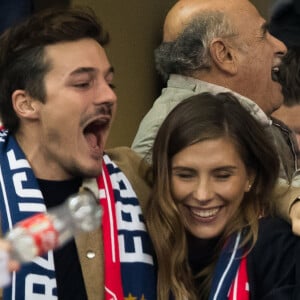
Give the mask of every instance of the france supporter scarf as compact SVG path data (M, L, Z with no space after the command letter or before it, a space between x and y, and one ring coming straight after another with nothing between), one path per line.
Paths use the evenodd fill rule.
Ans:
M246 257L244 254L245 248L240 246L241 239L244 233L240 232L230 238L222 251L217 263L213 277L213 280L209 300L222 300L227 299L232 300L236 300L240 299L247 300L249 299L248 280L246 266Z
M121 300L125 299L148 300L156 300L156 271L152 254L152 246L147 232L139 203L133 190L127 178L115 164L105 154L103 166L103 175L98 182L100 190L100 202L103 208L103 228L105 271L105 300L114 299Z
M8 134L8 132L4 130L0 132L0 200L1 224L3 235L14 226L14 224L35 214L46 210L42 195L38 187L38 183L28 162L25 158L25 156L14 138ZM43 299L52 300L57 299L57 294L53 252L49 251L44 257L38 257L31 262L22 266L21 270L12 274L12 281L10 286L3 289L3 299L19 300L20 299Z

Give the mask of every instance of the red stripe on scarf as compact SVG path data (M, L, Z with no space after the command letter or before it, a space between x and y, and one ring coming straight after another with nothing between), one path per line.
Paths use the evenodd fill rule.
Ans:
M241 262L235 278L230 288L228 300L237 300L241 299L245 300L249 300L249 288L247 270L247 264L246 257L241 258Z
M103 170L102 173L103 175L98 179L98 183L99 189L105 191L105 195L100 194L100 203L103 208L102 228L103 234L104 256L104 272L105 276L104 280L105 286L105 300L110 300L114 299L119 300L124 299L123 292L121 274L121 270L119 253L118 238L115 204L114 195L111 183L109 174L104 161L103 160L102 166Z

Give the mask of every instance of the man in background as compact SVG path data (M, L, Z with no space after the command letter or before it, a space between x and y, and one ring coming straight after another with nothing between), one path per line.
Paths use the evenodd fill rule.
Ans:
M288 54L284 57L280 75L280 81L283 87L284 102L282 106L272 114L273 116L282 121L295 133L299 146L300 144L300 1L286 0L284 1L278 0L272 8L272 12L270 20L270 32L285 43L288 49Z
M232 92L249 112L266 127L266 132L274 137L274 142L282 163L279 191L286 190L293 179L293 174L298 168L297 146L294 139L282 124L278 124L270 119L271 114L279 108L283 101L281 86L278 80L278 73L282 58L286 53L287 49L282 42L269 33L267 23L260 15L254 6L247 0L230 0L226 1L218 0L180 0L171 9L165 18L163 41L155 52L156 68L167 82L167 87L162 92L142 121L131 147L151 163L151 151L154 138L163 120L174 107L183 100L197 93L206 92L218 93L223 92ZM281 215L289 218L298 206L296 198L300 194L300 190L292 188L286 197L281 197L276 202Z
M283 87L284 102L282 106L271 115L279 120L280 120L291 129L294 133L299 147L300 147L300 46L290 47L287 54L284 58L280 73L280 81Z
M155 50L155 58L157 70L167 82L167 86L142 121L133 143L132 148L144 157L150 154L153 140L162 121L173 107L184 99L194 94L209 91L215 93L226 91L231 91L239 95L242 103L266 125L271 124L268 116L282 105L283 97L281 91L281 85L276 81L277 73L282 57L286 52L286 48L283 43L269 34L266 22L251 3L246 0L213 1L205 0L181 0L176 3L166 16L164 27L163 43ZM244 27L246 21L249 25Z

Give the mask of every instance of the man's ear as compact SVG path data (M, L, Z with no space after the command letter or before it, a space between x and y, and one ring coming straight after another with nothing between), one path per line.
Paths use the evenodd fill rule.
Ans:
M36 105L38 101L33 99L28 94L25 90L15 90L12 95L12 101L13 107L16 113L20 118L31 119L36 119L38 116L38 106Z
M212 59L217 68L231 75L235 75L237 72L237 62L235 58L233 49L224 39L220 38L216 38L212 40L212 41L209 48Z

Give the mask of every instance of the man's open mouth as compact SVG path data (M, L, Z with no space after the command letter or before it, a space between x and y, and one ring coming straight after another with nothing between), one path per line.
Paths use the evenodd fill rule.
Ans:
M102 118L95 120L92 121L86 125L83 131L83 133L87 141L91 148L98 148L101 146L102 142L102 135L105 130L109 127L109 123L110 118L104 117L106 118Z
M271 73L272 79L273 81L280 82L280 70L279 66L274 66L272 69Z

